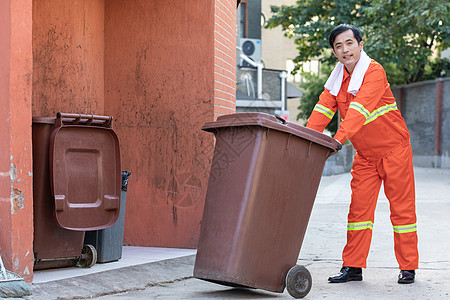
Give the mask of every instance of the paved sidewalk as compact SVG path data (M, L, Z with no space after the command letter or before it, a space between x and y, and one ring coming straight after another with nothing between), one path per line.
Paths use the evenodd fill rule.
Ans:
M450 169L415 168L420 264L415 283L411 285L400 285L396 282L398 271L393 249L393 237L392 226L389 219L389 204L383 192L380 193L374 225L371 251L368 260L368 268L363 271L364 281L341 284L329 284L326 278L338 272L341 265L341 252L345 244L346 234L346 219L351 192L349 184L351 177L349 173L322 178L301 251L298 264L305 265L312 274L314 284L306 299L450 299L450 276L445 276L450 270L450 236L448 232L450 225ZM188 256L125 267L77 277L33 284L33 295L28 299L179 299L292 299L286 292L279 294L267 292L262 290L234 289L192 278L195 255Z

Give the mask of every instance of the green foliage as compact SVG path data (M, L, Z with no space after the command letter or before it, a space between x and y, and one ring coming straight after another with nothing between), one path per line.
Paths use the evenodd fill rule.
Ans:
M331 30L337 25L343 23L352 23L356 25L355 22L363 12L366 6L365 1L357 0L346 0L334 1L326 0L322 1L310 0L297 1L296 5L290 6L272 6L271 9L274 14L268 21L266 28L272 28L281 26L285 36L295 39L299 53L293 62L306 62L315 57L322 57L321 61L335 62L333 55L329 55L323 56L324 52L330 48L328 41L328 36ZM300 71L299 64L294 71Z
M391 86L395 86L405 84L406 82L403 71L394 63L392 62L388 62L383 64L383 67L386 73L388 81L389 82Z
M393 1L379 0L373 0L366 11L367 18L369 22L366 27L367 31L368 50L381 64L393 63L403 72L405 83L415 82L424 80L425 71L426 67L431 65L431 59L433 46L438 50L450 46L450 26L449 22L450 10L450 2L446 0L397 0Z
M449 77L450 75L450 60L446 58L442 59L440 58L436 58L431 60L430 65L425 68L425 72L424 77L425 80L431 80L440 77Z
M271 6L273 15L268 21L266 28L281 27L285 35L294 39L298 50L298 55L294 60L296 67L293 72L301 72L301 62L306 62L319 57L323 67L321 71L322 75L303 73L305 80L300 86L304 91L297 118L308 119L323 89L323 85L337 61L332 53L328 40L328 35L336 25L345 23L357 25L363 32L364 48L368 55L383 65L391 86L431 79L444 76L450 76L450 61L446 59L431 59L432 51L440 51L450 47L450 1L446 0L328 0L321 1L310 0L298 0L294 6ZM336 129L337 121L335 117L327 128L333 133Z
M370 1L358 0L326 0L322 1L310 0L299 0L294 6L271 6L273 15L268 21L267 28L281 27L285 35L295 39L299 53L295 59L295 63L306 62L314 58L320 57L321 61L336 62L335 57L326 50L331 48L328 42L328 35L336 25L344 23L357 25L364 33L364 47L369 56L381 63L385 67L388 78L392 85L421 81L427 78L426 73L426 68L445 69L443 60L434 62L434 68L430 59L433 49L440 51L450 46L450 1L446 0L374 0ZM299 64L294 71L300 71Z
M307 72L301 73L305 81L300 84L300 88L304 91L303 94L302 99L298 108L299 112L297 116L297 120L302 119L307 120L311 114L318 99L324 88L324 85L328 77L332 70L331 66L327 64L323 64L321 70L321 74L316 74ZM334 135L337 129L337 113L326 128Z
M325 83L327 78L313 73L302 73L305 81L300 84L300 88L304 91L302 96L302 100L298 108L300 111L297 116L297 120L302 119L307 120L312 112L314 107L317 102L320 95L323 92Z

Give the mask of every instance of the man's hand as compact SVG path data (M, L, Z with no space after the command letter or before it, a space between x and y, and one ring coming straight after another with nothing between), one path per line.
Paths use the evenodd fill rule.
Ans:
M337 144L335 150L336 152L342 149L342 145L338 140L334 139L335 142L336 140Z
M335 154L340 150L342 149L342 145L338 140L334 139L333 140L335 141L335 145L333 150L330 152L329 156L331 156Z

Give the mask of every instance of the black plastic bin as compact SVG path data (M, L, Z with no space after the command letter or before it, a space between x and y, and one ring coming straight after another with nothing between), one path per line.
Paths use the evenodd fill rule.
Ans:
M97 263L103 263L110 262L119 260L122 256L122 252L124 229L126 198L128 180L130 176L131 172L127 171L122 171L122 181L121 204L119 217L115 225L109 228L92 231L86 231L85 236L84 243L93 245L97 251Z

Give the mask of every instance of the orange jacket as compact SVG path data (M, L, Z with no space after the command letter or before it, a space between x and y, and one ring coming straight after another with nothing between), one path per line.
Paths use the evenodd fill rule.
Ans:
M355 97L347 91L351 76L344 67L343 81L338 96L332 96L327 88L322 93L307 123L307 127L322 132L331 120L339 108L341 119L340 128L334 137L343 144L348 138L356 149L363 157L374 159L382 157L388 154L397 146L409 143L409 133L404 120L398 109L384 70L380 64L372 60L365 75L361 86Z

